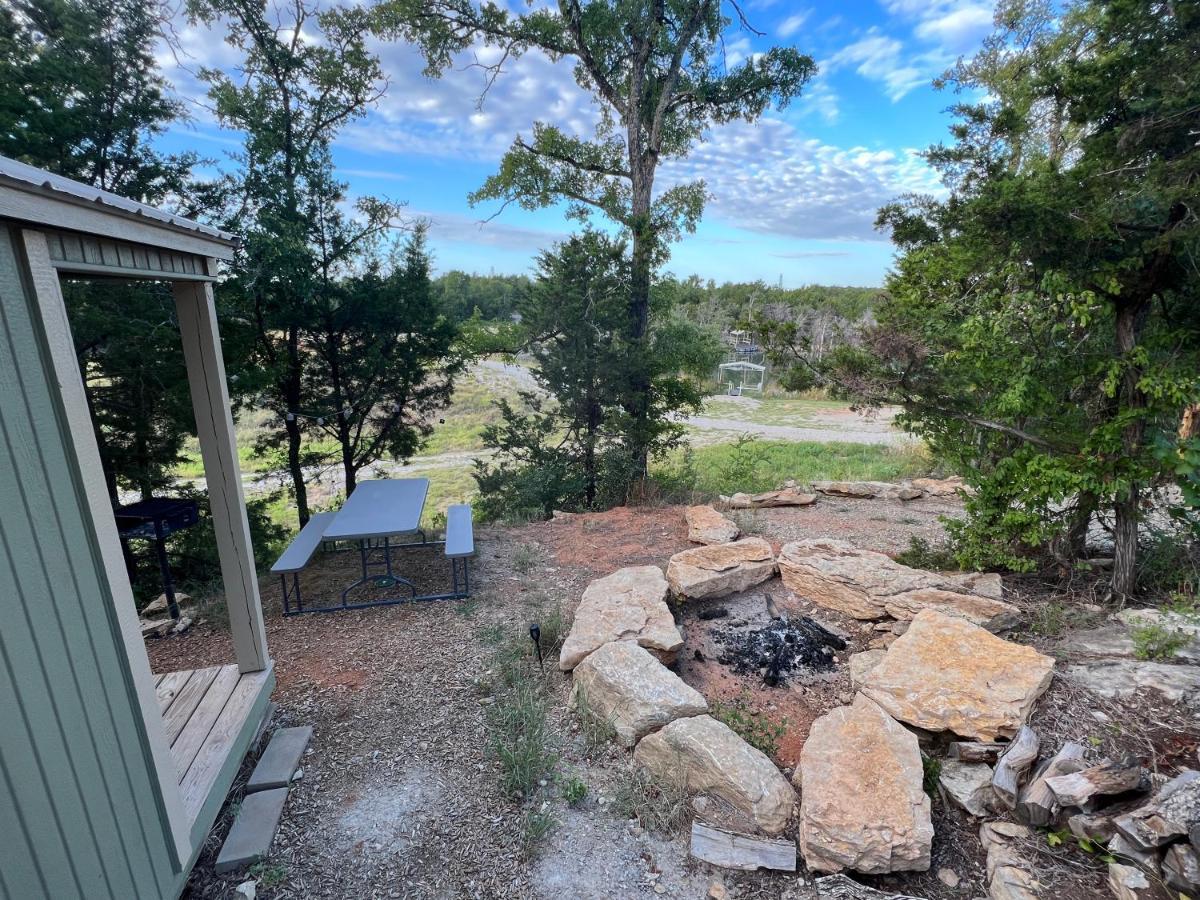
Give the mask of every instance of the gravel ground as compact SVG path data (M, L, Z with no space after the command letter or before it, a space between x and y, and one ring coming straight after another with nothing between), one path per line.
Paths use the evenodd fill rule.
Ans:
M488 735L488 669L496 642L523 637L531 620L545 621L556 603L569 614L589 581L623 565L660 564L688 544L680 507L621 509L517 527L479 529L471 599L282 619L275 582L263 583L269 643L278 676L276 725L311 724L315 732L269 859L250 872L219 876L211 870L253 760L248 761L193 873L185 897L229 897L246 877L256 877L259 898L499 898L704 897L715 877L740 898L812 898L811 875L723 873L688 858L686 836L651 835L611 810L630 773L630 753L611 746L590 752L575 716L567 712L568 679L548 664L549 741L558 756L553 777L524 803L504 797ZM896 553L916 534L935 544L945 536L939 518L961 509L955 501L925 499L907 503L823 498L812 507L738 514L743 530L764 535L775 547L799 537L836 536L862 547ZM1169 769L1195 752L1193 736L1170 709L1154 709L1150 722L1130 723L1131 710L1100 702L1082 687L1057 678L1034 715L1047 743L1101 733L1097 753L1137 745ZM690 652L706 639L691 613L682 618L687 642L680 673L712 698L747 698L751 708L789 724L775 759L789 776L813 718L850 699L843 655L834 671L790 679L780 688L765 688L696 663ZM874 886L928 898L972 898L987 893L975 824L935 799L932 872L871 880ZM228 635L212 617L184 635L148 643L153 669L160 672L230 661L234 657ZM1054 897L1080 900L1104 895L1102 868L1078 851L1051 851L1040 845L1030 848ZM872 637L862 626L787 596L777 581L762 586L791 612L809 614L846 635L852 653ZM322 591L352 579L357 557L335 553L322 558L305 581L306 591ZM412 551L412 565L424 585L446 576L437 552ZM525 818L530 811L551 816L555 826L531 851L524 846ZM1032 613L1056 598L1045 586L1019 583L1017 600ZM587 798L573 808L561 798L560 782L577 777L588 786ZM941 866L954 869L962 883L950 890L934 875ZM1031 633L1020 638L1053 650L1064 638ZM1108 718L1103 730L1093 712L1101 709Z

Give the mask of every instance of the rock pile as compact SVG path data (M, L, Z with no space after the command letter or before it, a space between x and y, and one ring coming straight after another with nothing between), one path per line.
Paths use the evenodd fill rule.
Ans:
M592 582L585 590L575 614L573 625L560 651L559 666L564 672L573 669L596 649L612 641L632 641L658 656L663 661L670 662L684 643L667 603L668 583L657 566L638 566L620 569L605 577Z

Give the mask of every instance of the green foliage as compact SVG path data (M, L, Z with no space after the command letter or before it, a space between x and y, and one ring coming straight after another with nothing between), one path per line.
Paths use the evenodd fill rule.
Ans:
M729 67L723 61L723 33L731 23L722 4L699 0L655 5L572 1L516 13L492 2L478 5L472 0L387 0L373 9L373 24L380 34L421 44L431 75L444 71L458 53L481 41L501 50L502 57L491 72L498 76L504 60L534 49L575 62L576 81L595 98L600 111L591 139L569 134L554 126L534 121L529 138L517 137L498 169L471 198L473 202L497 200L535 210L565 202L570 215L583 219L597 210L631 238L629 283L624 299L629 340L637 351L626 358L624 412L630 421L621 428L628 441L629 469L635 479L644 477L661 423L661 402L655 395L654 359L662 347L652 347L652 272L665 259L667 243L696 228L706 195L702 182L680 184L655 192L654 179L661 161L682 158L710 127L735 120L754 121L771 105L783 106L797 95L816 69L812 59L789 47L771 47ZM684 345L667 344L678 352Z
M637 447L662 455L678 443L683 430L673 417L677 412L698 410L703 393L687 374L707 371L716 357L715 345L688 326L657 312L648 345L630 334L627 303L631 274L625 243L590 230L539 256L539 271L530 292L520 301L521 325L536 365L533 374L544 394L524 393L522 410L502 399L497 405L502 422L483 430L484 445L497 451L493 457L476 462L480 514L485 520L534 515L549 517L553 511L604 508L627 501L638 481ZM649 378L649 412L643 417L629 416L626 407L633 372Z
M545 839L558 823L552 813L544 808L534 809L530 808L524 814L522 820L522 849L525 857L532 857Z
M1076 0L1060 8L1009 0L997 10L998 29L974 58L961 61L943 80L963 93L950 144L933 147L926 156L951 188L949 197L909 196L881 210L879 220L903 250L883 301L875 307L878 323L819 363L781 335L773 350L809 374L838 383L862 404L898 403L905 408L901 422L924 438L937 458L966 477L978 492L967 504L968 520L953 533L957 555L964 564L1032 570L1048 562L1067 567L1083 554L1087 522L1096 513L1112 520L1117 551L1112 587L1121 596L1134 591L1141 499L1148 485L1174 481L1187 501L1200 456L1178 428L1183 411L1200 401L1200 307L1194 261L1200 251L1200 184L1194 177L1200 158L1194 135L1200 99L1200 10L1193 4Z
M833 442L804 442L756 440L750 445L755 461L752 470L742 469L737 485L725 480L730 470L738 467L732 462L735 452L734 445L728 443L692 448L689 465L695 472L694 489L707 496L730 493L735 490L754 492L776 489L789 479L804 483L816 480L876 480L895 481L927 474L932 464L919 446L886 446ZM747 471L752 472L752 477L746 478ZM673 458L678 461L680 451Z
M526 661L512 659L515 648L507 646L498 656L496 664L503 667L501 683L504 687L497 693L494 703L487 707L490 749L501 765L500 786L509 798L524 799L531 797L540 780L551 772L557 760L557 755L552 748L547 715L550 703L539 677L528 670Z
M778 750L779 741L787 732L788 724L786 718L778 722L774 722L761 713L752 709L747 696L741 696L731 701L713 701L710 705L710 715L728 726L749 744L768 756L774 756Z
M588 786L582 779L575 775L571 775L564 780L561 785L561 791L562 797L570 806L575 807L579 806L586 798L588 794Z
M286 881L288 871L286 865L280 862L271 863L265 860L259 860L249 867L247 874L258 882L258 887L265 889L277 887Z
M921 757L923 773L922 786L926 794L933 798L938 797L939 780L942 769L942 761L935 757L922 753Z
M1192 639L1191 633L1185 630L1172 627L1164 623L1153 622L1133 626L1130 631L1134 646L1134 655L1141 660L1172 660L1177 652L1188 645Z
M530 288L530 279L524 275L490 275L470 274L457 270L452 270L437 277L433 282L433 295L442 313L452 321L462 323L476 317L481 322L503 322L511 319L517 311L520 298Z
M765 458L765 453L757 436L750 434L742 434L729 446L728 453L718 471L720 482L730 493L752 489L749 485L757 483L757 473Z
M932 570L950 570L958 568L958 562L954 553L946 547L932 545L928 540L914 534L910 539L909 547L895 556L896 561L912 568Z
M612 806L613 812L624 819L635 819L647 831L668 836L674 835L686 827L690 819L690 807L688 791L683 777L669 778L658 778L642 767L634 765L617 784Z

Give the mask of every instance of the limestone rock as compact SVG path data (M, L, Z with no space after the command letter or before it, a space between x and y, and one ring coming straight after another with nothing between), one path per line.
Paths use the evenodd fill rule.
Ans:
M732 509L751 509L784 507L807 506L817 502L817 495L804 492L792 487L787 487L780 490L754 494L738 493L723 499Z
M739 534L739 528L735 523L720 513L710 505L689 506L684 513L688 528L688 541L705 545L726 543L736 540Z
M1200 823L1200 771L1185 770L1157 791L1147 804L1113 820L1117 831L1136 848L1149 850L1170 843L1178 838L1187 838L1193 826Z
M980 839L986 854L986 871L988 878L989 897L993 900L1037 900L1040 885L1032 873L1031 867L1016 849L1015 841L1030 836L1030 830L1022 825L1006 822L985 822L980 827Z
M956 585L953 576L907 567L880 553L859 549L846 542L832 539L809 539L787 543L782 549L778 561L785 587L817 604L859 619L878 619L890 614L898 618L911 619L921 609L931 605L945 612L961 615L979 624L1003 625L1016 619L1017 609L998 600L963 592ZM985 589L994 593L994 582L984 580ZM889 613L889 603L896 612Z
M960 736L986 740L1012 737L1028 717L1034 703L1050 684L1055 661L1031 648L1004 640L967 621L925 609L914 618L908 630L892 644L883 660L868 673L861 689L895 718L929 731L948 731Z
M946 760L942 764L939 776L939 785L944 795L954 804L973 816L981 818L987 815L994 796L991 787L993 768L985 763L968 763L957 760Z
M1168 885L1179 891L1194 894L1200 886L1200 854L1188 844L1174 844L1165 851L1162 863L1163 878Z
M924 871L929 868L933 830L930 818L930 802L922 787L922 762L916 737L892 719L878 705L860 693L851 706L836 709L814 721L793 780L801 790L800 820L797 836L800 851L810 869L832 873L848 869L872 875L900 871Z
M747 743L727 726L707 714L693 717L677 719L639 742L634 752L634 760L660 778L683 780L689 791L716 795L750 817L757 827L770 834L777 834L786 827L796 798L792 788L768 757Z
M1067 674L1094 692L1108 698L1123 700L1135 699L1145 691L1152 690L1171 702L1200 703L1200 667L1129 659L1114 658L1083 661L1068 666Z
M916 499L924 495L924 491L914 485L904 485L879 481L819 481L812 484L813 489L824 494L860 499L894 499L907 500Z
M887 598L885 608L888 614L899 620L910 620L923 609L935 609L947 615L960 617L993 632L1009 629L1017 625L1020 619L1020 611L1012 605L999 600L933 588L926 588L906 592Z
M162 593L156 599L152 601L142 610L141 615L147 618L155 614L167 612L169 604L166 594ZM177 605L181 610L186 605L194 605L195 601L188 594L181 592L176 592L175 597Z
M630 641L615 641L604 645L587 656L574 670L571 701L576 705L585 704L589 713L611 723L621 744L630 748L645 735L680 717L702 715L708 711L707 702L701 694L686 684L643 648Z
M815 879L813 883L818 900L921 900L916 897L876 890L853 880L840 873Z
M716 597L745 590L771 578L775 571L775 559L770 544L762 538L749 537L731 543L695 548L678 553L671 557L667 570L667 579L672 590L678 595L689 598Z
M1113 862L1108 864L1108 886L1116 900L1170 900L1170 895L1161 889L1159 885L1138 867L1118 862Z
M559 668L565 671L571 670L589 654L606 643L619 640L633 641L669 663L682 645L683 640L667 604L668 583L657 566L638 566L620 569L589 584L576 611L572 627L560 651Z
M946 579L956 590L995 600L1003 600L1003 581L1001 575L997 573L967 572L965 573L942 573Z
M955 496L969 491L961 478L956 476L944 479L926 478L915 478L909 482L913 488L919 489L928 495L938 497Z
M856 688L860 686L868 673L886 656L886 649L870 649L849 656L849 676L852 687Z

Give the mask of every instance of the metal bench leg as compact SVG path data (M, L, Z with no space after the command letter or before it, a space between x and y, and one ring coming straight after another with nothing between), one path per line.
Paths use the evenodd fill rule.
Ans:
M287 574L281 575L281 582L283 606L283 615L288 616L304 611L298 572L291 574L292 584L289 589ZM289 602L294 599L296 604L296 609L292 610Z

